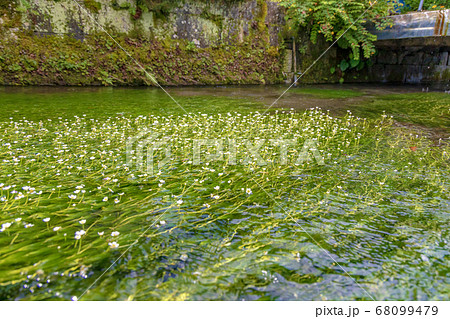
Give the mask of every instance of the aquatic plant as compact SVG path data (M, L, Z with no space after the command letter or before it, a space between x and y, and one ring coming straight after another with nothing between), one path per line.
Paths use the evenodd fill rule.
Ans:
M0 203L2 212L0 216L0 299L7 299L92 299L133 300L268 299L371 299L342 270L341 266L376 299L446 299L448 227L446 212L449 208L449 188L448 147L432 148L427 140L415 135L392 134L391 119L385 116L369 121L348 114L342 118L336 118L316 108L303 113L284 111L263 115L259 112L214 114L201 112L178 115L117 116L100 119L83 116L35 121L24 119L12 119L0 123ZM160 137L169 135L172 154L170 162L151 173L126 162L126 147L128 138L146 130ZM214 146L203 146L199 165L193 163L193 141L212 138L234 140L239 150L235 165L229 161L230 149L224 148L220 158L207 159L218 151ZM313 159L294 164L306 140L313 140L325 162L321 165ZM279 160L280 146L270 143L274 139L280 141L295 139L298 147L288 148L286 163ZM249 140L253 144L262 141L259 154L266 164L261 166L245 145ZM154 158L164 157L164 149L155 148ZM108 272L96 282L100 275L111 266Z

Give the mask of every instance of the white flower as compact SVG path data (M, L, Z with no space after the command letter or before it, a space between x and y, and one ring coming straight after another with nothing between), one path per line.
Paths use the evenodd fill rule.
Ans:
M117 231L113 231L111 234L111 236L113 236L114 237L119 235L121 233Z
M108 201L108 197L104 197L103 199L103 203L104 202Z
M54 227L53 230L53 231L57 231L61 229L61 227L57 226L58 227Z
M250 195L252 194L252 190L249 188L247 188L246 191L247 194Z
M46 223L50 221L50 218L45 218L44 217L43 222L47 222Z
M119 247L119 244L116 242L112 242L108 244L110 247L114 249Z
M13 224L9 223L4 223L3 225L2 223L2 228L6 229L7 228L8 228Z
M188 255L184 254L183 253L180 257L180 258L182 261L186 261L188 259Z
M121 201L117 198L115 199L114 200L114 201L116 204L120 202Z
M23 227L28 228L29 228L34 226L35 225L30 223L28 224L27 224Z
M73 301L78 301L78 298L75 296L74 296L70 299Z
M84 223L85 225L86 221L85 219L81 220L78 222L83 225Z
M179 205L183 204L183 200L181 199L177 201L178 206Z
M75 239L79 240L80 238L81 240L81 236L85 235L85 231L84 230L80 230L80 231L75 232Z
M72 194L67 196L69 197L69 198L73 200L77 198L77 196Z
M103 236L104 234L103 230L102 232L98 232L99 237L100 236Z
M206 203L203 205L203 206L207 208L210 208L210 204Z
M220 188L220 186L215 186L214 188L215 190L219 190Z
M165 225L167 223L163 220L161 220L160 223L161 225Z
M16 218L15 221L17 222L19 222L23 219L21 218Z

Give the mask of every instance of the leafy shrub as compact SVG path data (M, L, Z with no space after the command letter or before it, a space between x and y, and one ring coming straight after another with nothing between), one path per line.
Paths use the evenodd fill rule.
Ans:
M376 40L376 36L368 32L364 23L368 21L373 21L378 29L382 29L389 25L390 21L387 19L379 19L389 15L393 10L399 0L385 1L379 1L374 4L369 0L356 1L352 0L277 0L281 5L287 8L287 19L292 19L297 27L304 27L309 29L311 42L316 43L318 36L321 35L328 41L333 41L338 40L338 45L342 48L351 50L354 60L359 60L362 54L366 59L376 52L373 42Z
M423 6L423 10L433 10L446 9L450 8L450 0L425 0ZM403 0L403 4L399 4L401 12L404 13L412 11L417 11L419 7L420 1L421 0Z

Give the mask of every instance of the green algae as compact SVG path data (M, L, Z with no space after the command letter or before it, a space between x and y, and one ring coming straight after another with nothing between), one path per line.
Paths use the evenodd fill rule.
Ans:
M431 127L441 128L445 130L450 130L450 95L445 93L431 92L427 93L414 93L392 94L383 95L364 102L351 109L359 116L371 118L377 117L384 113L389 116L393 116L397 121L421 125Z

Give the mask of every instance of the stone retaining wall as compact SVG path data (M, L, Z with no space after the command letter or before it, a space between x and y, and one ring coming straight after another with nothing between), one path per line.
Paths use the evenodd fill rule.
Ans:
M113 33L138 34L159 40L168 38L173 39L181 38L191 41L200 48L218 44L222 41L241 41L252 32L252 29L265 28L267 32L271 45L277 46L279 42L278 36L284 22L281 8L271 1L250 0L240 1L226 1L222 0L210 1L196 1L192 0L178 1L162 1L168 4L168 13L162 14L156 10L140 11L136 9L135 0L119 0L113 5L114 1L108 0L95 0L100 8L93 11L85 7L81 8L72 0L62 0L58 2L50 0L29 0L31 7L23 16L23 25L29 30L41 35L52 34L70 34L79 39L93 32L103 31L100 26Z
M403 39L378 41L377 46L378 51L376 56L371 60L372 65L357 74L349 73L346 80L350 82L367 82L404 83L411 84L450 83L450 62L449 58L450 46L450 37L431 37L429 38Z

